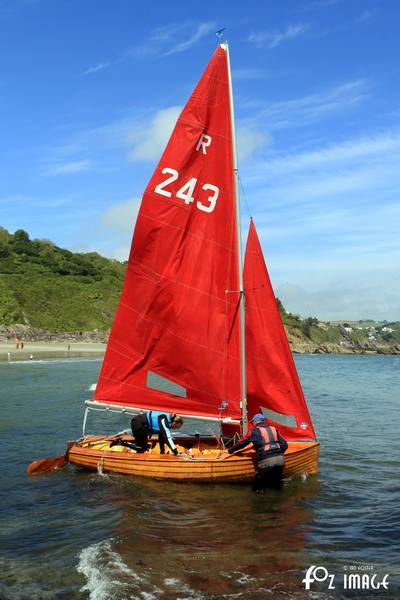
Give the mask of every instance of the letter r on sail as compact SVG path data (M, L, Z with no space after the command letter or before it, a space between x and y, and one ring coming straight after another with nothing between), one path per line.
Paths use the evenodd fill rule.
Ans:
M200 150L201 147L203 154L206 154L206 148L210 146L212 141L212 137L206 134L201 134L201 135L198 142L196 147L196 151Z

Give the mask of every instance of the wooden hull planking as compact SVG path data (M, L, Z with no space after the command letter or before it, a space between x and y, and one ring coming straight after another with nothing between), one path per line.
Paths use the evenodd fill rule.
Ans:
M138 454L120 446L122 452L109 449L109 441L101 442L102 438L91 436L80 442L73 444L69 450L68 459L71 464L91 470L117 473L125 475L170 480L192 482L229 483L244 483L252 480L255 472L255 454L253 450L244 450L241 454L230 455L224 454L222 459L216 450L209 454L197 456L192 459L167 454L151 453ZM319 442L289 442L289 447L285 455L284 477L307 474L316 474L318 470Z

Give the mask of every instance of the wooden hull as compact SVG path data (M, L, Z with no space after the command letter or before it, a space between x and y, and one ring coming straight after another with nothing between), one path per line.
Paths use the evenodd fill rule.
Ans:
M140 454L135 453L124 447L119 447L119 451L109 448L109 442L103 438L90 436L72 445L69 450L68 457L70 463L91 470L98 470L126 475L189 482L230 483L237 483L248 482L253 479L255 471L255 454L253 450L247 450L235 455L221 454L217 449L210 446L205 447L202 454L195 455L192 459L184 457L177 457L171 454L160 454L155 452ZM284 477L307 474L316 474L318 469L319 442L290 442L285 457Z

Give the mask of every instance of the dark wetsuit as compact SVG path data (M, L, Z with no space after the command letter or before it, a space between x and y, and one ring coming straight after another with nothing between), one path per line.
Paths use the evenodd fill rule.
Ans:
M173 421L172 415L168 413L163 413L155 411L148 411L145 413L141 413L133 417L131 421L131 425L132 431L136 445L140 447L139 452L145 452L148 447L148 440L153 433L158 433L158 439L161 454L165 454L165 443L169 447L173 454L177 455L178 451L171 435L170 431Z
M145 413L141 413L134 416L131 421L131 426L132 432L134 439L136 445L141 448L137 451L141 453L145 452L148 448L148 441L151 434L146 415Z
M165 445L166 443L174 455L178 455L178 451L171 435L170 430L175 416L168 413L164 413L156 411L148 411L145 413L140 413L134 416L131 421L131 426L134 442L117 438L109 446L122 445L135 450L139 453L144 453L150 448L149 441L153 433L158 433L158 439L161 454L165 454Z
M243 448L252 443L257 455L257 464L256 473L252 485L253 491L260 492L266 487L280 488L281 486L284 463L283 453L287 450L288 446L287 442L281 437L279 433L274 427L261 423L255 427L241 440L229 449L230 453L234 452Z

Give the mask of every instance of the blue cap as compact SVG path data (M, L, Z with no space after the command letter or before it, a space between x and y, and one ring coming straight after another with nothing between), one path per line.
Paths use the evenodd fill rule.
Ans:
M252 417L251 422L255 421L256 422L260 422L265 420L265 418L263 414L261 413L257 413Z

